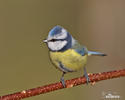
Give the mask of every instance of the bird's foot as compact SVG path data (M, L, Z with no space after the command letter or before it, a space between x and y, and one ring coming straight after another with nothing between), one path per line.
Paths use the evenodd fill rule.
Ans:
M84 77L85 75L87 86L90 81L88 74L85 67L84 68Z
M65 80L64 81L64 76L65 72L64 71L60 80L64 88L66 87Z
M62 78L60 80L64 88L66 87L66 86L65 82L64 77L60 77Z

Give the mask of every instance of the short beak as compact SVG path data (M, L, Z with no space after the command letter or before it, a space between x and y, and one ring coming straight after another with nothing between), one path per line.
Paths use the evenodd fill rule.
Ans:
M46 43L49 41L46 39L44 39L43 42Z

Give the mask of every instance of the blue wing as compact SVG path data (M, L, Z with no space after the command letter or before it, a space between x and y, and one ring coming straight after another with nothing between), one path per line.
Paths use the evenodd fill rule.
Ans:
M88 54L88 52L87 48L81 45L75 40L75 42L72 47L72 49L73 49L82 56L85 56L83 55Z
M92 51L88 51L86 47L79 44L76 40L72 38L73 42L72 43L72 49L73 49L82 56L84 56L86 54L90 56L92 55L99 56L106 56L106 54L98 52Z
M74 50L82 56L86 55L85 54L85 52L84 48L78 49L80 48Z

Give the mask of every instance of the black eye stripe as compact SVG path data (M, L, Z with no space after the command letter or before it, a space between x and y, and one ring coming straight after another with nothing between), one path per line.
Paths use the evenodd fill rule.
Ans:
M56 39L52 39L49 41L53 42L58 41Z
M48 41L52 42L59 41L64 41L66 39L52 39Z

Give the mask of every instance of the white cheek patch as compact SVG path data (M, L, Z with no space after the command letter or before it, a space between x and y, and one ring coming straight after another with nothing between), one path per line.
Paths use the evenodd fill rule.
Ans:
M67 36L67 31L64 29L62 29L60 34L56 35L55 38L58 39L65 39Z
M67 41L57 41L53 42L48 42L48 46L51 50L56 51L61 50L67 43Z

